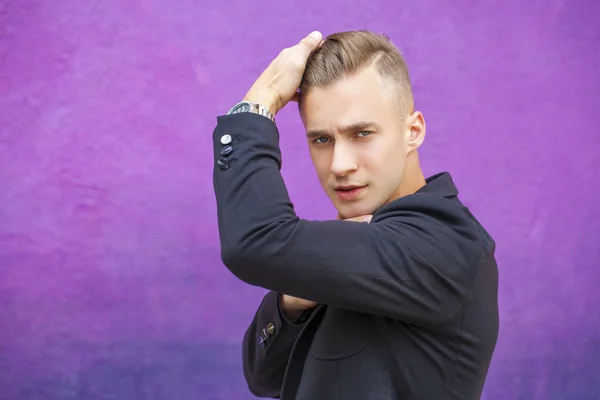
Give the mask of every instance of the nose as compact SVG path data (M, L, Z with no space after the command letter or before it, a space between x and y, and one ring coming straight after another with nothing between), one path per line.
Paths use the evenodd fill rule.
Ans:
M342 142L337 142L334 146L331 167L331 171L334 175L338 177L342 177L356 170L358 166L356 158L352 150L349 146Z

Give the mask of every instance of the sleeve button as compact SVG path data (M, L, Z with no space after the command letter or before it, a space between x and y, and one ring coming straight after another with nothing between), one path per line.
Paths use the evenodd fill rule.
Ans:
M229 168L229 164L228 160L224 158L220 158L219 160L218 158L217 164L218 164L220 169L223 170L225 170Z
M222 136L220 140L221 144L225 145L229 145L232 141L232 139L231 135L227 134L226 134Z
M231 154L233 150L232 146L228 145L221 149L220 154L224 156L227 156Z

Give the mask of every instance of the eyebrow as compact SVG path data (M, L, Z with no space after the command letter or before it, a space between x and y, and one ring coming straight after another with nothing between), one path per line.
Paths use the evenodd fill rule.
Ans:
M340 131L344 133L350 132L354 132L364 130L371 128L374 128L375 130L379 130L379 126L375 122L371 121L359 121L340 128ZM311 130L306 133L306 136L310 138L318 137L326 135L331 135L331 131L326 130L315 129L317 130Z

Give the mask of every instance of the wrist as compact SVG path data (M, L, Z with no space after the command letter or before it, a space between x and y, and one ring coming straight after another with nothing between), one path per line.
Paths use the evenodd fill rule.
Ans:
M296 305L291 301L289 296L284 295L280 295L279 301L280 309L288 320L294 323L297 321L305 310L305 309Z
M246 94L242 100L243 101L248 101L259 104L266 108L274 116L279 110L278 106L279 102L278 98L273 94L263 90L261 91L251 91Z

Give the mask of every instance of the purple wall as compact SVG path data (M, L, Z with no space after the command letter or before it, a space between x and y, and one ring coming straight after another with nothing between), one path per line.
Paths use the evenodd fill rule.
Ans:
M598 192L600 101L600 4L597 0L485 2L430 0L417 2L317 1L262 1L202 2L189 0L85 1L0 0L0 400L127 399L250 399L240 367L240 340L264 292L237 281L220 263L212 179L212 132L217 116L238 101L274 55L315 28L326 34L341 30L366 28L389 34L404 52L412 71L417 103L427 119L428 133L421 158L427 174L451 170L464 199L497 239L500 270L501 332L484 399L593 399L600 395L599 229ZM284 157L283 173L300 216L313 219L333 219L336 213L320 189L310 162L297 110L291 106L279 115Z

